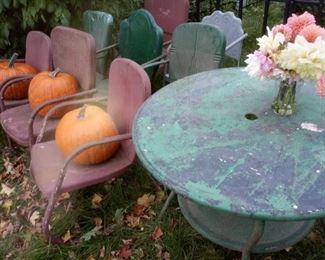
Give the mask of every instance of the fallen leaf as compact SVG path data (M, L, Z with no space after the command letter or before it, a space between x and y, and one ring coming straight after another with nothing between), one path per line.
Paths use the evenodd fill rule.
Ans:
M100 250L100 255L99 256L100 258L104 258L105 256L105 246L103 246Z
M289 252L294 248L292 247L287 247L289 248L285 248L285 251Z
M89 256L88 256L87 260L97 260L91 255Z
M60 202L64 200L66 200L70 198L70 194L67 192L65 192L61 194L60 195L57 200Z
M103 200L102 195L101 195L97 193L95 193L95 195L94 193L91 201L92 205L92 208L99 208L100 206L101 201Z
M166 195L164 191L162 190L157 192L156 193L156 201L157 203L161 203L164 199Z
M133 211L136 216L143 216L146 209L147 208L143 205L135 204L133 208Z
M2 206L4 208L7 210L7 214L8 214L13 203L12 200L8 199L9 200L6 200Z
M321 241L321 237L320 233L313 231L311 231L307 236L308 239L314 242L317 242Z
M137 199L137 204L140 205L141 205L147 208L155 201L155 195L148 194L144 194L143 196Z
M2 189L0 193L1 194L7 194L5 195L10 196L11 193L14 192L14 188L15 190L14 186L13 188L8 187L7 185L2 183L1 185Z
M126 221L128 225L128 226L132 227L136 227L140 225L140 217L133 216L133 214L128 215L126 217Z
M97 226L95 227L91 230L80 237L80 240L88 241L89 240L93 237L95 237L98 233L98 231L103 227L101 226Z
M156 227L154 231L151 236L151 239L155 241L160 238L163 234L163 232L160 227Z
M29 220L34 227L36 224L36 220L39 219L40 215L41 214L37 211L34 211L32 215L30 216Z
M95 217L94 220L96 226L101 226L102 222L103 222L101 218L97 217Z
M116 254L116 256L117 256L124 259L128 259L132 256L132 252L133 240L131 239L127 239L129 240L122 240L123 242L123 246L120 248Z
M71 234L69 229L62 238L64 243L65 243L70 240L71 240L73 236Z

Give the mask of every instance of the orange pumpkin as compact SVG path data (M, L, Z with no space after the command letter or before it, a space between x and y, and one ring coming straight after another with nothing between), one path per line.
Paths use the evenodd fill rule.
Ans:
M0 83L1 83L8 78L11 77L19 75L30 74L35 74L38 72L35 68L28 64L24 63L15 63L16 60L18 56L17 52L16 54L15 52L9 61L1 62L0 65ZM31 80L25 80L13 84L6 90L4 94L4 98L8 100L15 100L20 99L27 98L28 92L28 88Z
M42 72L38 74L31 80L28 92L28 97L30 105L33 109L46 101L65 96L71 95L77 93L78 89L78 83L75 77L67 73L61 72L59 68L58 68L52 72ZM48 105L40 111L38 115L45 116L48 111L56 105L52 105ZM52 117L56 118L61 116L66 113L67 109L61 109L56 111Z
M85 105L81 108L79 108L66 113L60 121L56 129L55 138L57 146L64 155L67 156L74 150L84 144L93 141L100 140L100 139L118 134L117 129L110 115L97 106L89 105ZM85 165L92 164L96 164L105 161L115 153L118 148L119 144L117 141L109 144L100 145L90 148L84 151L75 158L74 162Z

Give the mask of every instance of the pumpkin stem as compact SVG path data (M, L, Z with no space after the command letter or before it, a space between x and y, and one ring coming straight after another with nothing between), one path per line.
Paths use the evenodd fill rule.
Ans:
M13 68L15 63L18 56L18 54L17 53L13 53L13 54L10 59L7 65L7 68Z
M82 119L85 118L85 113L88 106L87 104L84 104L80 110L77 117L78 119Z
M55 70L49 73L49 76L53 78L54 78L58 75L57 74L61 72L61 69L60 68L56 68Z

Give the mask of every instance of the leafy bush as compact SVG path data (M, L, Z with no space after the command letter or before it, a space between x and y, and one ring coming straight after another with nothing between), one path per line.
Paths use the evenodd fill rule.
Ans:
M39 30L49 34L53 27L60 24L80 28L81 26L82 15L83 11L89 9L106 11L112 14L114 18L115 32L117 32L121 19L125 18L133 10L142 6L143 0L94 0L90 1L80 0L63 0L59 1L47 0L0 0L0 57L4 58L10 56L14 51L18 52L21 56L24 54L25 44L25 39L29 30Z

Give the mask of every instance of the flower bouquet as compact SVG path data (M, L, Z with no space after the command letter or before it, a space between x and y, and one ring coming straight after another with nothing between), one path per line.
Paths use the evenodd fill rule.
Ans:
M257 39L259 49L248 55L248 58L244 61L248 64L244 70L248 72L250 76L257 77L261 79L270 78L281 80L279 91L277 96L272 104L273 111L281 115L290 115L296 111L295 97L296 81L302 79L308 79L317 81L316 86L316 93L322 97L325 97L325 28L316 25L314 16L307 12L298 16L294 14L289 18L286 24L276 25L271 30L267 28L267 34Z

